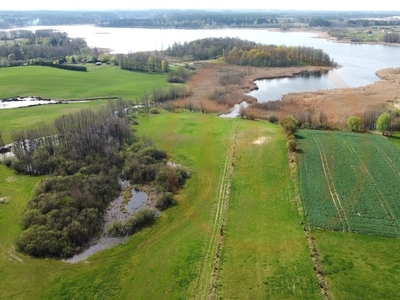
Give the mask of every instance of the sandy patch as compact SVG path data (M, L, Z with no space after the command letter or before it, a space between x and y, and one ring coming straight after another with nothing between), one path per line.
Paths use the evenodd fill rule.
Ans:
M253 144L260 145L265 143L269 141L270 139L271 138L264 137L260 137L253 141Z

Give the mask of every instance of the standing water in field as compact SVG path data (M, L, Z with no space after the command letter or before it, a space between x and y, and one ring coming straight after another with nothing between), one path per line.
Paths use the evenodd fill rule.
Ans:
M124 203L124 200L122 194L117 198L111 202L107 211L104 218L104 231L103 235L95 244L91 246L83 252L73 256L72 258L64 260L64 262L73 263L77 263L85 260L96 253L110 248L116 245L124 244L128 237L112 237L106 236L106 231L108 225L115 221L122 221L145 206L147 198L147 194L139 190L132 188L132 195L127 203ZM126 188L127 187L127 183L123 181L121 185Z

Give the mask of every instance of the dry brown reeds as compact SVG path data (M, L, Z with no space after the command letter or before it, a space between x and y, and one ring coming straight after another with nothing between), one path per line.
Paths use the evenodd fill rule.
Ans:
M343 128L348 117L355 115L363 118L377 114L384 107L400 100L400 69L384 69L376 73L385 81L379 81L363 87L353 88L340 88L329 90L322 90L315 92L293 93L284 95L282 100L252 105L246 109L244 116L250 119L267 119L273 115L278 118L290 114L296 116L302 123L323 128ZM253 82L258 79L267 79L285 77L289 77L304 71L315 71L328 70L328 68L312 67L268 68L247 67L218 64L204 64L187 83L193 94L187 98L174 101L173 106L186 109L214 113L224 113L236 104L245 101L249 103L255 103L256 99L245 94L258 87Z

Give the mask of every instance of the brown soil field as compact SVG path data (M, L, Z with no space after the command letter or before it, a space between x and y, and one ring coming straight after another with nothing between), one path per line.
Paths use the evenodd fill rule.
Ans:
M287 94L272 107L262 109L250 105L246 110L245 115L250 118L265 119L272 115L279 117L289 114L295 115L308 114L308 118L323 119L328 128L342 128L346 123L347 118L354 115L362 117L370 111L381 110L387 106L396 107L397 102L400 102L400 69L391 68L377 71L377 74L382 80L366 86L354 88L348 88L338 77L334 83L340 88L329 90L322 90L314 92L294 93ZM321 71L331 69L327 67L311 67L267 68L247 67L219 64L204 63L197 66L197 70L187 83L193 94L189 97L174 102L175 107L184 108L206 112L216 112L221 113L226 112L235 104L245 101L249 103L255 103L256 99L245 94L258 87L253 82L258 79L267 79L285 77L289 77L303 71Z

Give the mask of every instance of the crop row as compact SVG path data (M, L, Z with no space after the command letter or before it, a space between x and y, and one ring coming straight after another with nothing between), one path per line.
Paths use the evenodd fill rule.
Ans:
M337 132L301 131L299 135L301 152L299 156L299 170L301 193L307 219L311 226L326 229L396 237L400 236L400 204L397 199L400 194L400 152L391 143L381 136Z

